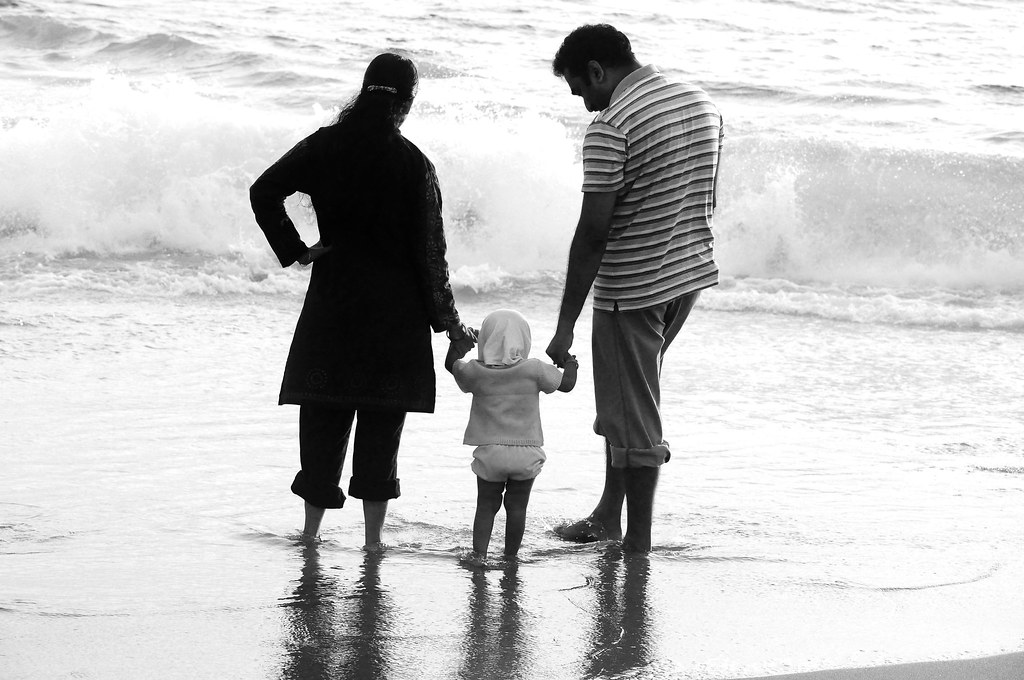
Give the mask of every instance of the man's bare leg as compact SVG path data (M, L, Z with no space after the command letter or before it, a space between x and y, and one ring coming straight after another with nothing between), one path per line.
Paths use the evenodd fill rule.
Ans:
M623 469L627 515L627 529L622 545L624 552L650 552L652 544L653 501L658 480L660 467L638 467Z
M621 519L622 507L626 492L625 478L622 469L612 468L610 449L606 440L605 444L606 466L605 483L601 498L592 513L585 519L555 527L554 532L563 539L578 542L590 542L606 540L618 540L622 539Z

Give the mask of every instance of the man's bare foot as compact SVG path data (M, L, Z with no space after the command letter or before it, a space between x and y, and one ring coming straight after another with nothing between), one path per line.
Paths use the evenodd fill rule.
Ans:
M602 522L592 517L589 517L575 522L559 525L554 528L554 533L562 539L582 543L622 539L621 530L616 531L608 529Z
M377 543L367 544L362 547L363 551L370 554L375 554L379 555L384 553L391 547L384 542L375 542Z
M650 539L642 540L634 540L627 536L623 541L621 546L624 553L637 554L646 554L651 552L652 548Z

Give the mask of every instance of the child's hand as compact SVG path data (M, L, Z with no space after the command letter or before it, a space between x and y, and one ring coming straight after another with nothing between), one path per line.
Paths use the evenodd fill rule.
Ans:
M470 328L464 327L464 332L462 336L451 340L444 364L446 369L451 373L455 361L463 358L472 349L476 342L476 333Z
M563 392L570 392L576 384L579 364L575 356L567 353L562 365L563 373L561 382L557 390Z

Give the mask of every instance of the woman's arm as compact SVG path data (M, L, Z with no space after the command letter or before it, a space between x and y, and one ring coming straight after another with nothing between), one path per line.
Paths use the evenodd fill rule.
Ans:
M468 352L472 348L472 344L468 344L463 341L451 341L444 363L445 368L451 373L453 373L453 366L456 361L463 358Z
M302 263L309 264L309 251L284 208L284 199L299 191L307 193L311 177L316 171L309 137L300 142L265 171L250 187L250 202L257 222L282 266L286 267L297 261L308 260Z
M457 312L449 278L449 270L446 258L447 248L443 224L441 195L435 172L431 163L424 157L423 178L415 217L418 223L419 241L415 252L416 264L421 281L425 303L432 328L435 332L448 331L451 338L459 339L468 332Z

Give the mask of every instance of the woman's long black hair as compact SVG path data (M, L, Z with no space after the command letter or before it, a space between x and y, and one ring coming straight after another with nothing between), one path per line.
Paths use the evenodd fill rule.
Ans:
M346 242L357 252L362 248L389 248L407 240L388 231L398 225L412 224L422 199L426 166L423 157L402 135L399 128L416 94L418 81L416 67L410 59L386 52L375 58L367 68L361 90L341 111L334 123L326 128L328 143L324 169L335 188L328 188L331 198L323 204L342 211ZM333 239L335 234L327 235L322 231L321 236L325 243ZM312 205L320 218L320 208L313 199Z
M344 158L344 163L355 172L343 172L348 178L360 177L375 180L395 171L395 146L403 143L399 128L410 108L418 88L418 74L414 63L408 58L392 53L383 53L374 58L366 69L361 90L339 113L333 125L338 130L339 152Z

